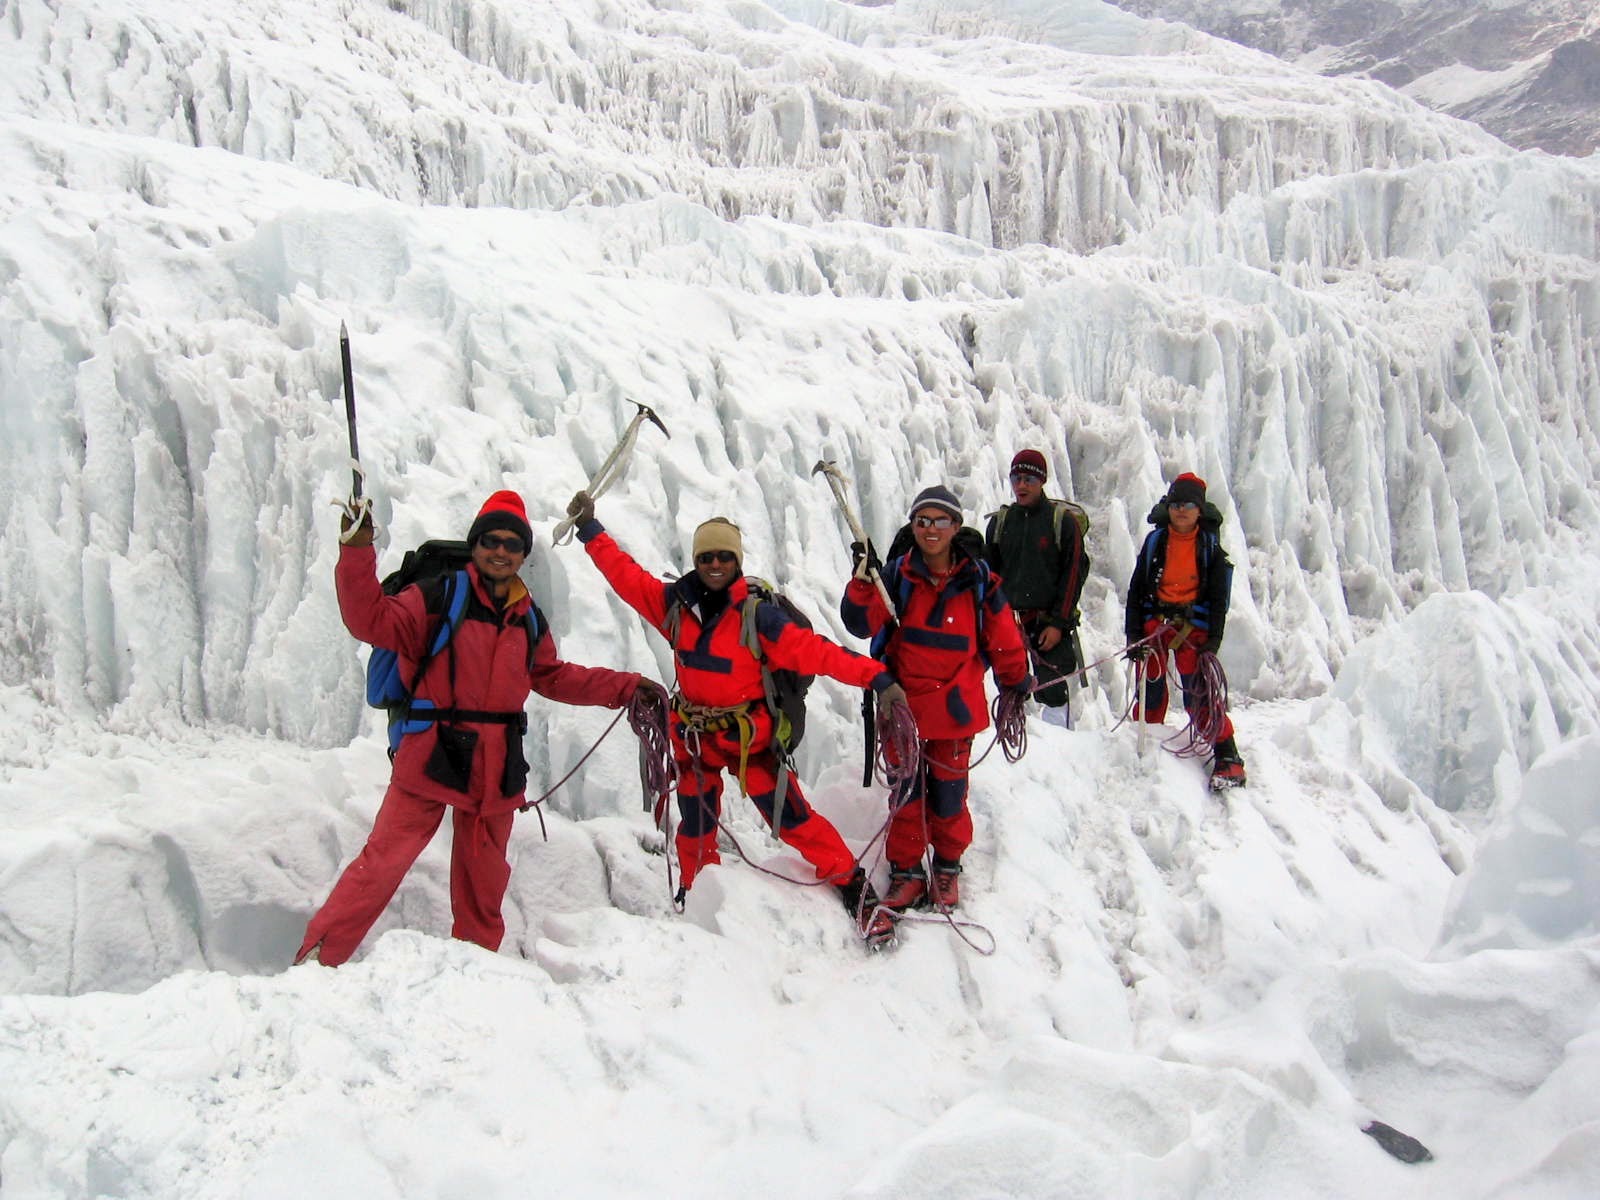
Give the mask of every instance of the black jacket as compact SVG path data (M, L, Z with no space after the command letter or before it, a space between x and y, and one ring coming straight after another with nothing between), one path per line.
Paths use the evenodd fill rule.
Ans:
M1046 497L1031 509L1018 504L1006 505L990 517L986 534L986 556L992 569L1001 576L1008 601L1020 612L1040 612L1045 623L1068 631L1077 624L1077 608L1091 562L1084 548L1082 532L1070 506Z
M1208 500L1202 507L1196 547L1196 557L1200 583L1200 597L1182 613L1196 628L1208 632L1207 648L1215 652L1222 642L1230 597L1233 565L1220 544L1219 530L1222 519L1220 511ZM1156 595L1166 565L1169 519L1165 501L1160 501L1146 519L1156 527L1146 538L1137 558L1129 586L1125 616L1125 632L1129 645L1145 637L1144 626L1148 620L1170 614L1170 609L1158 603Z

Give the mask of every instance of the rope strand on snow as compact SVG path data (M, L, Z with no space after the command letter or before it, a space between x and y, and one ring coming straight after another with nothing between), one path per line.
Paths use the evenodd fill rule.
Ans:
M1089 672L1125 656L1135 647L1149 643L1151 639L1146 638L1078 668L1068 671L1059 671L1042 660L1030 644L1028 650L1035 682L1029 690L1034 693L1080 677L1086 677Z
M612 719L600 736L565 774L540 796L519 806L518 812L535 811L539 819L542 838L549 841L541 805L570 780L606 739L625 715L640 741L641 782L647 797L655 797L658 827L667 796L677 780L666 727L665 709L654 693L640 689Z
M626 713L625 709L619 711L596 741L561 779L535 800L524 802L517 811L526 813L529 809L534 809L539 818L543 839L549 841L541 806L543 802L561 788L593 754L609 735Z

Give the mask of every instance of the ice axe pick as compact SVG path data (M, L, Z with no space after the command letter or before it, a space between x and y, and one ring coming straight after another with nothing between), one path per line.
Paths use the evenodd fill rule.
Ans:
M586 490L592 498L597 499L623 475L641 426L647 420L657 426L669 440L671 435L664 423L652 408L639 402L629 400L638 410L626 428L618 444L589 481ZM554 544L561 545L570 540L575 524L574 518L569 517L563 519L555 528L552 535Z

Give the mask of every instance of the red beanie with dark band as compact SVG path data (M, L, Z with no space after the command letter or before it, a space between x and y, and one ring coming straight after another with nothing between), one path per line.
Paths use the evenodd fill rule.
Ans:
M500 490L491 495L481 508L468 533L467 540L469 547L475 546L483 533L494 530L504 530L517 534L524 540L525 549L532 550L532 531L527 519L524 502L518 493L507 490Z
M1042 484L1048 480L1048 469L1046 461L1041 452L1030 448L1018 452L1013 458L1010 468L1011 473L1027 475L1036 479Z

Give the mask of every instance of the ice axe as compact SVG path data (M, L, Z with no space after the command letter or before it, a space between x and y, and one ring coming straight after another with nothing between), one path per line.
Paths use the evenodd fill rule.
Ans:
M867 553L870 543L860 522L847 500L845 492L846 478L831 460L818 460L811 473L825 475L847 525L856 542L861 545L863 554ZM863 786L871 786L876 748L876 725L874 713L874 693L869 688L863 693L862 712L866 752L864 767ZM868 562L868 573L889 615L891 627L896 623L897 609L877 568Z
M620 441L588 483L586 490L591 497L597 499L622 476L642 424L647 420L654 424L670 439L670 433L654 410L640 402L629 400L638 410L626 428ZM575 526L575 518L569 517L563 519L555 528L552 535L554 544L561 545L569 541Z
M341 321L339 337L341 356L342 377L352 476L351 502L359 503L362 498L363 488L363 473L360 465L357 432L357 424L352 360L348 332L345 323Z
M834 462L820 459L813 468L812 474L824 474L849 529L856 542L860 543L865 554L869 540L858 518L851 508L845 494L846 479ZM869 564L869 575L894 623L896 608L877 568Z
M359 458L356 405L354 388L352 359L348 331L345 323L341 321L339 336L341 359L343 393L352 479L352 488L347 500L332 502L344 513L340 536L341 543L351 544L351 539L358 537L363 527L376 531L371 522L371 501L363 495L363 472Z

